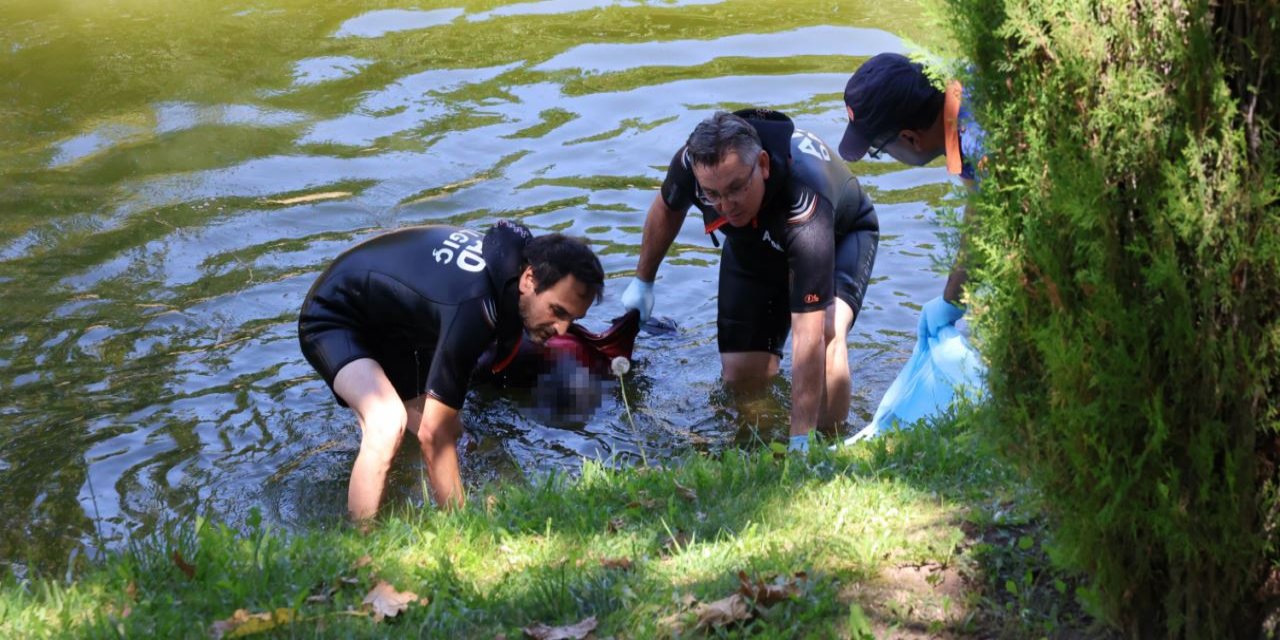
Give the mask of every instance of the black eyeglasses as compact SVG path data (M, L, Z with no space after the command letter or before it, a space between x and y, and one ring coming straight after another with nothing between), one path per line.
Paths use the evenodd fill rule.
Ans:
M877 144L872 144L869 149L868 156L873 159L880 159L885 147L892 142L897 139L898 135L894 132L890 132Z
M759 164L753 162L751 170L745 178L731 185L723 192L718 192L700 187L705 201L713 206L723 201L737 201L738 198L745 194L749 186Z

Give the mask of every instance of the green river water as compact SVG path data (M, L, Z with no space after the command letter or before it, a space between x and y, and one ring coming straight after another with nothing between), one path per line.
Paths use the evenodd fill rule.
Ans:
M547 0L528 2L392 2L8 0L0 6L0 495L0 563L19 576L97 552L96 530L112 548L200 514L237 524L255 507L270 521L287 527L326 526L340 520L359 435L348 411L339 408L298 351L294 325L299 304L316 275L341 249L387 229L437 222L481 227L500 217L518 217L537 232L557 230L588 237L610 276L605 300L586 321L596 328L621 311L618 297L635 264L643 217L672 154L696 123L716 109L760 105L788 111L800 126L837 145L845 118L840 96L847 76L869 55L930 40L919 5L898 1ZM631 390L637 429L626 423L616 389L585 425L544 425L514 394L479 390L468 400L463 474L472 484L577 467L584 456L633 463L642 447L652 462L695 448L711 450L786 433L785 382L747 415L721 392L715 344L715 284L718 255L692 216L659 274L656 314L674 317L681 328L673 335L641 337ZM953 187L943 170L864 160L853 167L878 204L882 238L872 285L851 339L854 424L863 424L912 347L918 305L941 292L943 277L931 268L940 230L933 213ZM389 500L422 502L418 465L411 450L397 462Z

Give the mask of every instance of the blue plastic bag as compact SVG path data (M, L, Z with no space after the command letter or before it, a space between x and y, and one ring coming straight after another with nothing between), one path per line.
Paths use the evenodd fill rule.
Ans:
M910 358L886 392L870 423L856 434L846 440L846 444L873 437L895 428L904 429L912 426L922 419L945 411L960 393L976 401L985 395L985 380L986 368L978 354L954 325L941 326L935 335L929 335L918 341Z

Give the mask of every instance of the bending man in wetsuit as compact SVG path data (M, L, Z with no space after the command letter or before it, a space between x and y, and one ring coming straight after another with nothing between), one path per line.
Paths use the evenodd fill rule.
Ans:
M947 172L958 176L971 192L976 190L985 162L982 130L970 112L962 85L954 80L948 83L945 93L934 86L921 65L900 54L882 52L865 62L847 81L844 98L849 122L839 148L842 158L852 162L868 155L874 159L885 153L905 165L922 166L945 154ZM966 243L962 234L959 254L951 270L942 295L927 302L923 307L918 329L920 339L937 334L938 328L957 322L965 312L962 302L963 286L967 280L967 271L963 263ZM971 221L970 208L965 206L965 219Z
M793 330L793 371L790 431L792 448L807 448L807 433L816 426L841 425L847 418L851 394L846 338L861 306L878 244L878 221L871 203L846 167L817 136L796 129L789 118L775 111L753 109L731 113L719 112L699 124L672 160L664 182L646 217L636 275L622 297L623 306L637 309L646 320L653 307L653 278L692 205L702 210L706 233L723 232L725 240L720 266L717 326L723 380L734 388L757 388L777 373L788 330Z
M348 511L355 520L371 518L379 507L389 466L406 430L417 435L433 495L440 506L457 506L465 502L455 446L463 430L460 416L470 376L481 354L492 346L513 357L525 332L537 343L566 331L571 322L584 316L592 302L602 298L603 270L594 253L582 241L555 233L535 238L522 225L501 221L483 235L473 230L439 226L404 229L375 237L341 254L316 281L304 301L299 320L299 338L304 355L330 387L339 403L354 409L363 434L349 484ZM496 371L510 359L497 361Z

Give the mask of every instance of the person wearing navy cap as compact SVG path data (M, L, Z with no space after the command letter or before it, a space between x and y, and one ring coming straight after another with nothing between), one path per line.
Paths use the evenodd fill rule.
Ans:
M947 84L945 92L934 85L921 65L900 54L883 52L868 60L851 76L846 85L844 99L849 122L839 147L840 154L847 161L859 161L864 155L875 159L885 154L909 166L923 166L945 153L947 172L958 176L969 189L975 189L984 167L983 133L965 103L965 93L960 83L953 80ZM963 316L962 289L968 275L960 260L952 268L942 296L925 303L918 329L921 338L936 334L940 327L954 323Z

